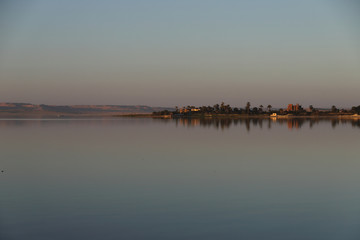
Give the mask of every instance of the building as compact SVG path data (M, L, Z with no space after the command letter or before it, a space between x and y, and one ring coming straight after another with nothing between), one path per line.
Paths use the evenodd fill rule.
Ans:
M194 112L198 112L201 110L198 108L180 108L179 112L182 114L183 113Z
M301 110L302 109L301 105L297 104L296 105L290 104L288 104L287 109L288 112L296 112Z

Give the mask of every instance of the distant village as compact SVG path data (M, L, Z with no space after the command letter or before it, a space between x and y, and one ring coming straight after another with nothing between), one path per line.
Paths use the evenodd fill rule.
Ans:
M243 108L233 107L223 102L220 104L216 104L212 106L200 106L202 107L189 106L178 108L180 107L175 107L175 111L164 110L157 112L153 112L153 116L180 117L222 116L249 116L278 117L301 116L347 116L358 117L360 113L360 106L354 106L350 109L338 109L335 105L328 109L320 108L316 108L311 105L307 108L305 108L299 104L288 104L286 108L273 108L272 105L268 105L265 107L262 105L252 107L249 101Z

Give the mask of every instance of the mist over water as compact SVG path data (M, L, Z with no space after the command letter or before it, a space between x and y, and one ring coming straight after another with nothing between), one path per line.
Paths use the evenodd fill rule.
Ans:
M327 120L283 119L278 120L264 119L169 119L120 119L55 120L0 120L0 190L0 239L152 239L317 239L335 240L360 239L360 194L358 190L360 162L358 156L360 123L358 119L331 119Z

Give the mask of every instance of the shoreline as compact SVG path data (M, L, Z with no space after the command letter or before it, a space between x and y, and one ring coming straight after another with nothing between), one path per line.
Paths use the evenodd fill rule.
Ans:
M52 112L42 113L0 113L0 119L64 119L87 118L125 118L141 118L164 119L275 119L273 120L282 119L360 119L360 115L348 114L315 115L278 115L275 117L268 115L259 115L237 114L211 114L193 115L185 116L163 115L154 115L150 113L109 113L56 113Z
M269 115L256 115L234 114L221 114L203 115L181 116L176 116L174 117L170 115L163 115L141 114L124 114L122 115L114 115L114 117L119 117L138 118L171 119L275 119L273 120L280 119L360 119L360 115L355 116L353 115L342 115L340 114L334 115L280 115L273 117Z

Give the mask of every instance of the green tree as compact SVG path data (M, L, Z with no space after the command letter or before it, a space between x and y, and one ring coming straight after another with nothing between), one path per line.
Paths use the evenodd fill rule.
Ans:
M334 104L331 108L331 112L335 113L339 111L338 110Z
M310 105L309 108L311 112L314 112L314 108L313 105Z
M220 106L220 111L221 113L225 113L226 111L226 107L224 102L222 102Z
M215 112L218 113L219 113L220 109L220 108L219 104L215 104L213 107Z
M355 113L359 114L360 112L360 104L359 106L355 107L357 106L353 106L351 110L354 114Z
M259 112L263 112L263 105L260 105L259 108Z
M252 111L254 114L258 114L259 112L259 111L257 107L254 107L252 110Z

